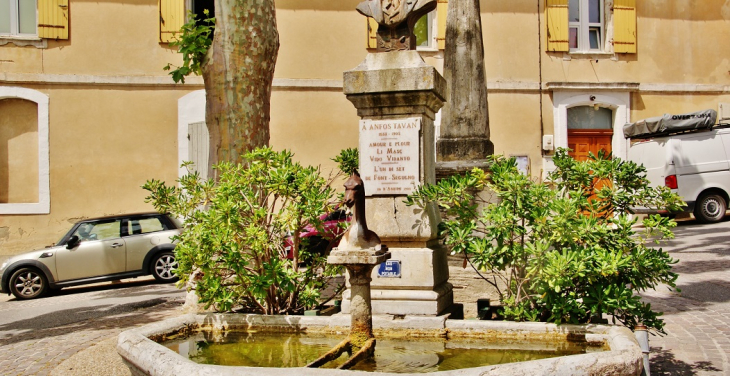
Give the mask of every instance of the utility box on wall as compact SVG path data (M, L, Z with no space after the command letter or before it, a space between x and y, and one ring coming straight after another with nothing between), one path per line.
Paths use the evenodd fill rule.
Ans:
M718 123L721 124L730 124L730 103L719 103L718 110Z

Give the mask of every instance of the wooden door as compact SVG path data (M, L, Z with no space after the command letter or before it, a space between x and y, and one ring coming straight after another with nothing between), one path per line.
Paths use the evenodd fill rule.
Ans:
M610 154L612 149L611 144L613 134L612 130L600 129L576 129L568 130L568 146L570 150L569 155L578 161L588 161L590 151L596 156L601 149ZM593 192L599 190L606 185L610 186L611 182L605 179L594 181ZM583 213L586 215L591 215L599 217L605 217L613 214L610 209L608 210L602 210L591 214L588 210ZM588 200L592 202L597 199L596 193L592 193Z
M578 161L588 161L589 151L596 155L598 154L599 150L604 150L607 154L612 151L611 145L613 133L613 130L595 129L570 129L568 132L568 148L571 149L569 155Z

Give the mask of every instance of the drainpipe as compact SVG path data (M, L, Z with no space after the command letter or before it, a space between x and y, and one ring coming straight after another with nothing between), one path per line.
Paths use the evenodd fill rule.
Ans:
M639 344L643 354L643 369L641 375L644 376L650 376L649 352L650 354L649 341L647 327L640 323L634 327L634 333L637 340Z

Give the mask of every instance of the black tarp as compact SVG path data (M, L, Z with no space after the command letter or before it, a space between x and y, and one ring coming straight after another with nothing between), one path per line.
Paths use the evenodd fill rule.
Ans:
M643 138L666 135L673 133L695 130L708 130L712 128L716 121L717 117L717 111L710 109L686 114L674 115L666 114L662 116L645 119L634 123L627 123L623 128L624 138Z

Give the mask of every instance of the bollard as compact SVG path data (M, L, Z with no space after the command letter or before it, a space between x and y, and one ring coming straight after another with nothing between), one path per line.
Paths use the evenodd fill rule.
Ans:
M634 327L634 333L637 340L639 344L643 354L643 367L642 376L650 376L650 372L649 355L650 351L649 344L648 332L646 326L639 324Z

